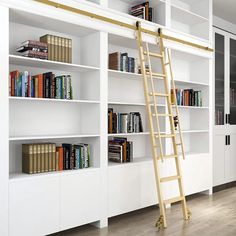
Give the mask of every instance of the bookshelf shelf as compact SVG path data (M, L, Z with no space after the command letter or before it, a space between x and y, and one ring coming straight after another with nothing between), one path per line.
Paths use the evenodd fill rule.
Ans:
M56 139L64 139L81 138L97 138L101 136L98 134L72 134L70 135L50 135L40 136L42 135L36 136L38 135L32 136L13 136L9 137L9 140L12 141L29 140L33 140Z
M205 21L209 21L209 19L198 14L186 9L175 4L171 4L172 8L178 10L180 12L182 12L183 16L184 19L188 20L189 24L197 24Z
M145 103L141 103L129 102L117 102L109 101L108 104L111 105L117 105L132 106L146 106L146 104ZM159 107L165 107L165 105L163 104L158 104Z
M128 79L142 79L142 75L140 74L127 72L115 70L110 70L109 68L108 72L108 76L113 78Z
M13 97L9 96L9 100L12 101L19 101L36 102L47 102L64 103L80 103L84 104L82 103L89 104L100 104L100 101L90 100L73 100L59 99L55 99L39 98L23 97Z
M134 158L133 162L120 163L112 162L108 162L108 167L111 168L118 167L123 168L127 168L125 167L129 168L131 166L137 165L141 165L145 162L150 162L152 161L152 157L148 156L150 157L134 157Z
M177 78L175 78L176 85L179 84L185 84L194 85L205 86L209 86L209 84L207 83L195 81L188 81L183 79Z
M9 55L9 63L15 65L32 67L48 69L53 70L59 70L67 72L84 72L97 71L100 69L97 67L83 65L73 64L61 62L46 60L39 59L33 58L29 58L16 55Z
M122 136L126 136L124 137L129 136L136 136L149 135L149 132L140 132L138 133L116 133L108 134L108 137Z
M86 168L75 170L68 170L58 171L39 173L34 174L16 173L11 173L9 177L9 178L11 182L16 181L33 180L37 178L45 179L54 177L65 176L69 176L75 174L81 174L93 172L99 170L99 168L93 167L88 167L90 168Z
M209 109L209 107L205 107L201 106L203 107L197 106L177 106L181 109Z

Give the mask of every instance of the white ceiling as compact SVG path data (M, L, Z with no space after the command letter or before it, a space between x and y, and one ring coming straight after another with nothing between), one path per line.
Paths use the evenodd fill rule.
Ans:
M213 14L219 17L231 22L232 23L236 24L236 0L213 0Z

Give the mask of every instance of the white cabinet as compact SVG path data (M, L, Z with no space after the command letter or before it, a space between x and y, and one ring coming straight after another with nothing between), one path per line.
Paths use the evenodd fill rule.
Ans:
M50 178L38 178L18 180L10 181L9 190L9 227L9 236L40 236L56 232L60 230L59 224L60 220L59 201L60 201L59 194L59 179L55 177Z
M236 37L229 33L215 28L215 60L214 99L214 105L215 121L213 143L213 182L214 186L227 183L236 180L236 162L235 158L236 148L236 144L235 140L236 134L236 85L236 71L235 67L236 63Z

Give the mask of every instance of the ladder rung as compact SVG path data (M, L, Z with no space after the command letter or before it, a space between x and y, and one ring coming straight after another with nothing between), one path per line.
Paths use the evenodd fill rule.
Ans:
M153 57L162 58L164 57L160 54L155 53L151 52L149 52L149 55ZM144 51L144 55L148 55L148 52L146 51Z
M183 144L181 143L176 143L177 146L181 146Z
M168 177L164 177L159 180L162 182L166 182L180 179L180 176L170 176Z
M168 62L164 64L166 65L165 66L169 65L171 63Z
M158 137L163 138L171 138L175 136L174 134L160 134L160 137L159 135L155 135L156 138L160 138Z
M158 115L156 116L166 117L164 116L169 116L169 117L173 115L170 114L157 114ZM156 114L154 114L153 115L155 118Z
M177 155L172 154L168 155L164 155L163 157L164 159L173 158L177 158L179 156Z
M165 200L164 201L164 202L166 205L177 202L182 201L183 201L184 198L181 196L173 198Z
M152 75L152 77L161 78L162 79L166 77L166 76L167 75L153 72L151 74L148 72L146 72L147 77L148 76Z
M167 97L169 96L169 94L155 93L154 92L154 96ZM153 96L153 93L149 93L150 96Z

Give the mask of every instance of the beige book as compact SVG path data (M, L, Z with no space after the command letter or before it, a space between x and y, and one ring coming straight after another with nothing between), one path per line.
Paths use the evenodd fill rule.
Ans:
M49 170L49 155L48 151L49 149L48 144L44 144L44 146L45 150L44 148L45 152L44 155L45 159L44 157L45 163L44 162L45 165L45 172L48 172Z
M51 172L52 170L52 147L50 143L48 145L48 171Z
M52 55L52 59L51 60L55 61L55 36L54 35L50 35L51 39Z
M22 171L25 173L32 174L33 172L33 145L31 144L23 144L22 147Z
M40 41L48 44L48 60L53 60L54 56L54 45L52 43L52 35L47 34L45 35L41 37L40 36Z
M37 173L41 173L41 149L40 144L35 145L37 146Z
M33 173L37 173L37 145L35 144L33 144Z
M65 62L68 63L69 61L69 50L68 52L69 46L69 39L65 38L65 49L64 47L65 53Z
M41 172L45 172L45 145L43 144L40 145L41 151Z
M56 171L59 171L59 152L57 150L56 155Z
M62 62L62 38L60 37L58 37L58 61Z
M59 52L59 47L58 38L60 37L56 36L52 36L54 37L54 59L55 61L59 61L58 50Z
M52 154L52 171L56 171L56 145L55 144L51 144L52 152L51 156Z
M72 39L67 39L69 40L68 44L69 42L68 49L68 63L72 63Z
M61 54L61 58L62 60L60 61L65 62L66 62L65 59L65 38L62 38L62 46L61 50L62 48Z

